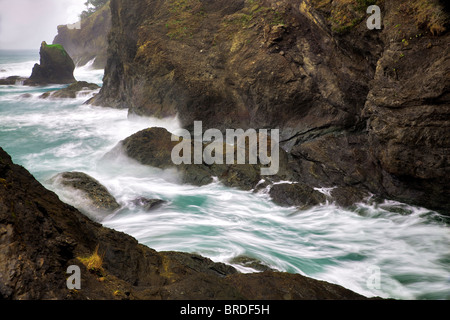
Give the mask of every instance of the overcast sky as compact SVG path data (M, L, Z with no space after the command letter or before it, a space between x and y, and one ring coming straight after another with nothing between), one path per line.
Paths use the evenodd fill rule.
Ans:
M51 44L57 33L57 26L63 24L75 23L78 19L78 15L84 10L86 0L0 0L0 49L34 49L39 50L42 40Z

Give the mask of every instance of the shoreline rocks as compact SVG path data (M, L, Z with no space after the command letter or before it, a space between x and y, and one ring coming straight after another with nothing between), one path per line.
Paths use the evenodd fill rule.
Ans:
M126 156L143 164L164 170L169 169L175 169L179 176L180 183L202 186L212 183L215 178L227 187L237 188L241 190L257 192L268 189L273 202L281 206L296 207L302 210L307 209L313 206L328 203L334 203L343 207L349 207L358 202L363 202L371 196L367 191L358 187L346 186L330 187L331 191L327 195L313 188L323 188L318 181L312 188L309 184L300 182L301 176L295 174L295 163L287 153L280 148L280 169L278 174L273 176L261 176L261 165L252 165L248 164L238 165L215 164L209 165L205 163L199 164L187 164L175 165L172 161L172 150L179 143L171 140L172 134L165 129L156 127L145 129L136 133L122 141L115 147L111 156L116 157L120 149ZM208 145L204 143L203 148Z
M425 24L418 24L420 13L400 8L394 0L383 1L381 5L384 27L380 30L369 30L364 22L367 15L356 0L346 2L269 0L252 6L249 1L231 0L210 3L198 2L198 6L180 6L175 13L168 1L158 0L152 5L122 0L111 0L112 27L109 39L109 56L102 90L89 102L93 104L128 109L130 113L161 118L178 115L182 126L191 131L195 121L202 121L205 128L229 129L238 128L280 128L282 146L287 153L292 164L289 169L294 182L301 182L311 187L340 188L339 196L345 204L359 199L350 190L359 190L363 193L424 207L450 216L448 192L450 130L449 113L450 63L449 32L434 32ZM435 0L432 14L438 14L441 19L448 16Z
M220 299L235 300L264 298L269 300L296 299L349 299L362 300L367 298L340 286L294 274L267 272L252 274L240 274L232 267L194 254L175 252L158 252L140 244L131 236L106 228L92 221L73 207L60 201L57 195L46 189L24 168L13 163L10 156L0 148L0 299L15 300L144 300L177 300L194 299L203 300ZM67 270L70 265L79 265L81 272L81 290L69 290L66 284ZM101 277L87 268L82 261L96 253L101 257Z

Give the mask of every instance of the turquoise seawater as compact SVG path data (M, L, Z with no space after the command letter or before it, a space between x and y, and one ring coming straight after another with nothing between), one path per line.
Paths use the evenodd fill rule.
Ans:
M277 270L301 274L342 285L367 296L378 296L402 299L450 299L450 231L447 219L432 211L391 201L376 205L359 204L354 210L344 210L332 204L325 204L303 211L292 208L282 208L273 204L265 191L259 193L245 192L225 187L217 182L201 188L178 184L176 173L143 166L130 159L114 148L120 141L140 130L153 126L162 126L175 133L180 128L177 119L157 119L141 117L128 117L128 111L97 107L82 104L96 92L87 92L75 99L63 100L43 100L38 97L45 91L57 89L62 86L28 87L18 84L11 86L0 86L0 146L10 154L15 162L25 167L46 187L56 192L62 200L77 207L93 219L108 227L128 233L146 245L160 251L172 250L198 253L219 262L229 263L233 258L242 255L256 259ZM60 188L50 180L55 174L66 171L82 171L94 177L107 187L122 205L121 209L110 215L102 215L90 211L85 199L76 192ZM14 75L29 76L34 63L38 62L38 52L22 52L0 51L0 78ZM138 197L167 199L167 204L152 212L146 212L132 203ZM83 67L75 70L76 79L101 84L103 72ZM235 265L241 272L255 272L251 268Z

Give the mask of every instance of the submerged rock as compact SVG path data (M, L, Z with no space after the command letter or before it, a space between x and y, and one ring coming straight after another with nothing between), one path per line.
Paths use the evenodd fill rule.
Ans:
M50 180L63 187L68 187L82 192L92 204L92 209L95 210L110 212L119 209L120 205L107 189L98 181L92 177L82 172L66 172L57 175Z
M141 197L132 201L133 204L137 206L141 207L146 211L150 211L158 208L167 203L168 202L160 199L150 199Z
M44 99L51 98L55 99L62 98L62 99L69 98L73 99L77 97L77 96L81 91L85 91L89 90L90 91L100 89L98 85L93 83L89 83L85 81L78 81L74 83L65 88L55 91L50 91L43 94L38 98L40 98Z
M27 93L20 95L20 98L24 99L28 99L33 97L33 95L29 93Z
M75 67L73 60L61 45L48 45L45 41L41 43L40 54L40 64L36 64L33 69L31 77L25 81L25 85L36 85L59 84L67 84L77 82L73 74Z

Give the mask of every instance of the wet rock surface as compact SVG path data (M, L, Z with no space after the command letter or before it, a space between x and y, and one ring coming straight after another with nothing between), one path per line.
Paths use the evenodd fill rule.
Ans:
M110 212L120 208L120 205L107 189L107 188L94 178L82 172L65 172L52 177L51 181L63 187L67 187L72 189L81 191L92 205L92 209L101 211Z
M14 164L8 154L0 148L0 298L29 300L64 299L84 300L89 299L111 300L128 299L287 299L364 299L364 297L342 287L299 275L270 272L254 274L240 274L232 267L194 254L174 252L157 252L140 244L133 238L125 234L106 228L92 221L73 207L61 202L56 194L46 189L24 168ZM66 271L69 265L78 265L81 269L81 290L69 290L66 285ZM90 256L97 251L102 258L101 263L102 274L91 272L79 259Z

